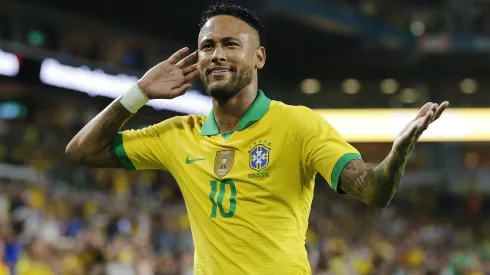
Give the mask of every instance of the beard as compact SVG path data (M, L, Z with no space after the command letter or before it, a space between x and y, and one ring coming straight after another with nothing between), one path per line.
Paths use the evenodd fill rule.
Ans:
M245 87L251 83L253 76L253 67L244 67L235 71L231 71L230 74L231 74L229 78L225 80L211 80L212 75L205 75L201 74L200 77L203 83L208 94L215 99L222 102L225 102L231 98L236 95Z

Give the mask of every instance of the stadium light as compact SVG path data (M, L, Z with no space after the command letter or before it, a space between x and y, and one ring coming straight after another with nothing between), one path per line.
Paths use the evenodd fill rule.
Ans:
M35 46L44 46L46 43L46 35L43 31L36 29L32 30L30 30L26 35L26 39L29 44Z
M475 80L470 78L466 78L461 81L459 86L460 86L461 91L466 94L471 94L475 93L478 89L478 84Z
M114 75L108 74L100 69L91 69L87 66L75 67L63 64L61 64L57 59L47 58L41 62L40 77L41 82L50 85L58 87L86 93L90 96L102 96L112 98L117 98L124 91L136 83L139 78L123 74ZM211 97L203 95L198 90L190 90L182 96L169 100L162 99L149 101L147 105L152 107L157 110L170 110L183 113L207 115L212 106Z
M425 26L423 22L419 21L413 21L410 25L410 29L411 33L415 36L422 36L425 32Z
M349 142L393 142L403 127L413 119L417 113L419 109L405 108L400 109L316 109L315 111L323 117ZM490 120L490 108L450 108L445 111L443 115L424 132L420 139L421 142L490 142L490 127L482 127L482 125L487 125Z
M397 81L393 79L384 79L380 84L380 88L383 93L386 94L393 94L397 92L399 88L399 85Z
M3 75L12 77L17 75L18 74L20 65L17 56L11 53L4 52L0 49L0 75Z
M341 85L344 92L344 93L349 94L351 95L356 94L360 91L361 85L359 81L355 79L347 79L343 81Z
M416 89L410 88L406 88L402 90L400 96L400 101L404 103L411 104L415 103L419 99L419 95Z
M26 109L25 105L17 103L18 102L3 102L1 103L0 104L0 119L10 120L11 119L24 118L26 115Z
M316 79L306 79L302 81L300 86L303 93L306 94L314 94L318 93L321 90L321 86L320 82Z

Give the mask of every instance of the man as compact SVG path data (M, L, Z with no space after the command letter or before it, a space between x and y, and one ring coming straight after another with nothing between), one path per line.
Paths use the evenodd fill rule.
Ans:
M178 183L186 203L195 245L195 274L312 274L304 245L313 193L315 176L319 171L336 192L348 194L370 205L384 207L390 202L400 182L407 159L417 140L430 123L439 117L449 103L426 104L395 141L392 151L380 165L371 167L363 162L357 150L350 145L320 116L306 107L291 106L269 99L258 87L257 71L264 67L266 59L261 22L249 11L235 5L223 4L212 7L204 14L198 40L198 51L188 54L188 48L181 49L165 61L152 68L129 90L125 92L84 127L67 146L67 155L82 164L95 167L123 167L129 170L158 169L170 171ZM125 122L151 98L170 99L184 94L191 86L190 82L199 76L213 99L213 108L207 117L195 115L175 117L140 130L119 131Z

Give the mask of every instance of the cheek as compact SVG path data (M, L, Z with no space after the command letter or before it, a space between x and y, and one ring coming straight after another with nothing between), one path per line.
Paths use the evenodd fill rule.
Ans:
M207 59L206 59L201 56L198 59L197 63L198 69L198 70L201 74L205 69L207 65Z
M241 53L240 59L241 57L243 61L247 66L255 66L256 61L255 58L255 52L252 50L247 49Z
M251 56L249 55L247 50L237 50L232 53L233 58L238 60L242 60L242 62L248 62L250 60Z

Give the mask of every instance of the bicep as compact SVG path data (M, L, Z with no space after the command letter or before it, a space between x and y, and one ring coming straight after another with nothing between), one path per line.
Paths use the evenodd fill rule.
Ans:
M355 159L346 164L341 173L339 181L339 189L353 197L369 205L371 204L371 200L373 192L373 188L372 181L374 174L373 170L374 168L367 164L363 161L359 159Z
M158 126L153 125L142 129L124 131L118 134L115 139L115 146L114 151L122 165L125 169L130 171L135 170L157 169L168 170L166 163L167 155L171 142L171 136L168 130L160 132L157 128Z
M341 193L338 185L341 173L346 166L353 160L361 160L362 158L359 152L352 145L345 141L339 133L331 126L326 122L324 121L320 123L317 130L306 133L303 135L308 135L305 139L303 150L304 154L303 158L310 169L321 174L326 179L329 184L337 193Z

